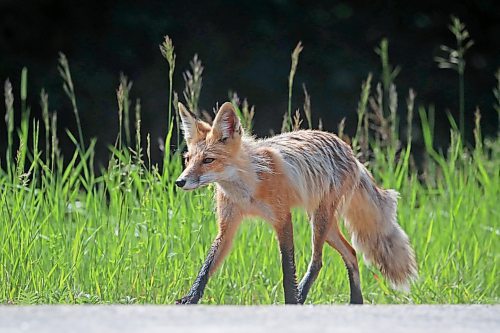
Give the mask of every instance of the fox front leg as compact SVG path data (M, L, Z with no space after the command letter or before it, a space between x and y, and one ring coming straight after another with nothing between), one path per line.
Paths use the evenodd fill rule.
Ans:
M293 233L293 227L291 221L291 213L286 218L280 225L276 226L276 230L281 254L283 275L283 284L285 300L285 304L298 304L298 290L296 278L296 270L294 254Z
M205 261L199 273L188 294L176 301L176 304L196 304L202 296L209 277L210 268L213 264L215 260L216 255L219 250L221 245L222 239L221 237L217 237L213 242L210 249Z
M225 257L228 253L235 235L235 234L242 219L242 216L237 208L232 205L219 196L217 205L217 209L219 221L219 231L217 236L213 242L203 265L202 266L196 279L187 295L176 301L176 304L196 304L201 298L209 278L216 270L220 265Z

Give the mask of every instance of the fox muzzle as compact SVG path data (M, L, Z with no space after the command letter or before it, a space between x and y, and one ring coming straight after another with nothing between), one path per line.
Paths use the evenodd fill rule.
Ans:
M175 181L176 186L181 187L179 188L183 188L186 183L186 181L187 180L183 179L180 178Z

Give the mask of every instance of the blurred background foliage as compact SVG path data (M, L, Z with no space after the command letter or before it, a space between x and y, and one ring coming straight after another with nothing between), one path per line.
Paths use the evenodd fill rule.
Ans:
M295 80L292 109L302 108L304 100L301 84L305 83L312 99L313 125L321 118L324 129L335 131L339 122L346 116L345 132L352 135L356 127L356 112L361 84L370 71L379 82L381 69L379 56L373 51L384 37L388 39L390 62L402 70L395 80L399 91L398 103L404 106L410 87L417 91L416 105L436 105L436 143L445 146L450 135L446 111L458 118L456 73L439 69L434 60L441 44L453 45L455 39L448 29L451 14L458 16L466 24L475 44L466 54L465 87L466 138L472 139L473 113L478 106L482 114L482 127L484 135L496 135L498 127L492 90L496 83L495 73L500 64L500 2L492 0L427 2L423 1L261 1L257 0L192 2L186 1L80 1L46 0L31 1L3 0L0 4L0 81L9 78L18 92L22 67L28 67L28 98L32 115L41 120L40 91L44 86L50 98L49 108L58 112L59 128L68 128L76 134L76 126L71 106L64 94L57 69L58 51L65 52L70 64L85 138L97 137L99 142L96 148L97 161L108 161L109 150L106 145L113 143L118 132L118 112L116 93L121 71L133 82L130 98L141 100L143 134L152 133L152 158L159 161L161 154L157 142L167 132L168 92L168 67L158 48L166 34L172 38L177 56L174 89L181 97L184 84L182 73L189 68L189 62L196 53L204 64L203 87L200 98L200 108L211 112L214 106L227 100L229 91L235 91L256 107L254 132L260 136L280 131L283 114L287 111L287 80L290 67L290 54L298 41L302 41L305 50L301 53ZM0 156L4 156L6 145L4 121L0 125ZM61 135L61 151L74 151L69 139ZM0 115L5 113L2 105Z

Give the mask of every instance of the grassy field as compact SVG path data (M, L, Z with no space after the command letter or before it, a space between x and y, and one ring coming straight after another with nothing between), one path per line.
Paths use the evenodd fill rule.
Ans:
M85 145L80 125L77 103L67 60L61 54L60 67L65 90L73 107L79 131L76 135L57 129L57 115L50 114L46 95L42 92L41 105L44 117L40 121L30 118L27 104L27 70L22 73L20 109L14 110L12 88L7 81L5 85L7 133L1 133L3 140L8 139L9 151L0 161L0 303L28 304L47 303L172 303L187 292L199 269L216 231L212 187L187 193L176 190L173 182L182 170L180 152L169 150L177 141L175 110L166 111L165 118L170 124L165 143L165 157L161 167L150 163L151 140L140 142L140 105L129 102L129 84L123 77L117 94L120 131L116 144L110 148L110 159L107 167L96 173L94 165L95 140ZM410 92L404 114L409 114L404 120L399 119L394 101L397 70L388 64L387 42L383 41L378 50L382 60L382 83L376 86L370 75L363 84L358 110L358 132L351 139L343 134L343 124L339 126L340 135L351 142L361 159L366 161L375 178L385 187L400 190L399 222L406 231L416 252L420 276L408 294L392 291L378 272L364 264L360 264L362 287L366 303L498 303L500 299L498 266L500 250L500 142L498 137L485 139L480 136L479 115L476 116L475 143L464 144L461 139L462 124L456 125L450 116L452 131L450 147L443 151L436 150L433 140L433 107L414 107L414 94ZM277 242L270 226L259 220L250 220L240 229L232 252L217 274L211 279L201 304L258 304L283 303L281 264ZM326 245L323 268L306 303L347 303L349 295L347 274L338 254ZM310 229L304 213L299 210L294 213L296 256L299 279L305 273L310 256ZM186 81L185 100L192 110L196 111L202 72L201 64L195 59ZM170 90L166 89L172 103L178 98L171 88L176 55L168 38L161 47L170 69ZM70 135L74 144L74 155L63 158L58 151L58 135ZM293 115L290 102L282 130L292 130L300 126L301 119ZM301 49L300 45L293 53L288 97L291 102L294 77ZM411 142L415 132L421 133L425 148L423 154L413 154ZM247 128L251 129L252 109L232 98L238 105ZM302 127L313 127L306 95ZM20 128L14 129L14 117L22 117ZM408 130L400 135L398 129L403 122Z

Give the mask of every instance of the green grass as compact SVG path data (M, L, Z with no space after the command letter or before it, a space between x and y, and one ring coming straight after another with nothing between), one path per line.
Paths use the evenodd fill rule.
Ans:
M166 138L164 163L161 169L149 162L150 141L140 143L140 104L136 102L136 140L122 119L128 117L130 85L123 76L118 91L120 131L116 145L110 148L109 166L99 172L94 172L94 140L85 148L81 129L78 124L78 138L67 132L74 144L74 154L63 159L58 150L57 116L48 113L47 96L42 92L43 123L47 136L41 137L39 122L30 118L26 99L27 71L22 71L21 110L13 110L11 86L5 85L8 151L0 166L0 303L28 304L51 303L172 303L186 293L197 274L217 229L214 211L213 191L211 187L188 193L176 190L173 182L182 169L180 154L169 151L170 143L178 140L173 130L174 118L166 119L170 125ZM367 303L498 303L500 299L499 285L500 221L499 197L500 179L500 142L498 138L482 140L478 117L475 131L476 143L474 147L463 144L457 127L452 119L452 139L449 149L443 152L435 150L433 140L433 109L420 107L418 130L423 136L425 145L423 170L416 170L411 144L402 144L394 130L398 121L392 106L382 96L372 95L371 76L364 85L359 108L358 132L351 141L363 159L370 152L369 167L377 181L385 187L400 190L399 222L406 231L416 252L420 276L408 294L392 291L378 272L362 263L360 267L363 292ZM257 304L284 303L279 249L271 227L261 220L250 220L240 228L231 254L209 283L201 304ZM325 245L324 267L311 291L307 303L347 303L349 296L347 273L338 254ZM305 273L310 255L310 229L304 213L298 210L293 213L298 278ZM378 102L379 114L388 123L375 131L369 130L367 105L370 95ZM65 88L79 124L76 99L66 58L61 54L61 71ZM172 42L167 38L162 52L167 55L172 72L175 61ZM384 93L390 101L394 75L385 75ZM252 124L248 103L241 103L241 114L247 118L243 123ZM15 114L23 115L16 139L12 120ZM300 125L300 121L288 118L287 124ZM47 153L41 151L39 140L45 142ZM410 97L408 111L413 113L413 103ZM291 74L289 84L290 92L294 80ZM410 113L408 120L411 129L413 118ZM377 108L372 108L372 115L377 116ZM124 125L126 136L121 137Z

